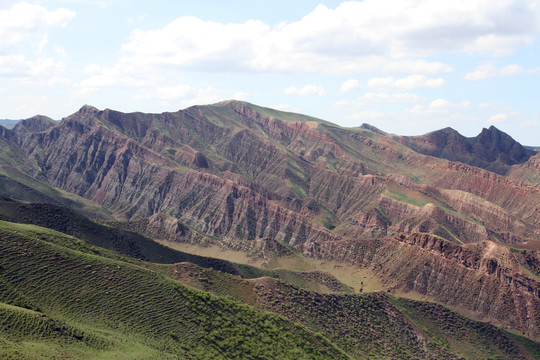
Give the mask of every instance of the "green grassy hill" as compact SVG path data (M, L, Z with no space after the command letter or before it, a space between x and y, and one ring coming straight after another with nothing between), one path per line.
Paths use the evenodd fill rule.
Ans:
M506 332L490 324L471 320L440 305L424 302L405 299L384 293L350 294L341 293L325 294L299 288L281 281L269 278L249 280L188 264L177 264L173 270L174 277L183 283L205 291L227 296L262 309L276 313L301 324L329 339L354 358L421 359L537 359L540 355L540 344L518 335Z
M75 239L69 244L69 237L59 237L57 233L33 226L0 222L0 313L0 358L176 358L209 359L215 358L270 359L284 358L297 359L347 359L346 355L328 340L285 318L270 314L218 297L190 289L155 271L129 262L88 253L89 248Z

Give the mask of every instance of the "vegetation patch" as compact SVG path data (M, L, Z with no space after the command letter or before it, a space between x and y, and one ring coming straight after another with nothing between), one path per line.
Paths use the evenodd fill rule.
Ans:
M0 283L13 291L0 293L0 301L5 302L15 295L25 298L33 307L38 308L47 316L66 325L68 337L85 337L85 332L78 333L75 329L89 326L103 331L116 333L138 343L140 347L147 347L174 356L190 358L316 358L349 358L327 339L317 337L310 331L283 318L256 310L212 295L191 290L151 270L126 262L83 253L39 239L39 235L24 235L3 226L0 231L0 250L3 255L0 261ZM26 324L19 330L23 335L21 340L33 339L34 335L25 333ZM99 338L88 344L98 350ZM12 341L3 335L3 342Z

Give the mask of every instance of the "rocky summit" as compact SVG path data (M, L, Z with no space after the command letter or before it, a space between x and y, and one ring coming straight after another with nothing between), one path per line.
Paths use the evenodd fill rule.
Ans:
M224 296L215 281L229 283L227 294L251 305L279 314L316 331L322 331L324 307L332 317L332 333L321 334L321 349L335 357L363 358L365 352L379 353L391 359L399 356L376 346L364 349L360 343L358 309L371 306L406 332L417 350L403 349L420 358L458 358L463 355L454 351L456 339L445 338L443 347L436 345L444 326L430 315L452 310L452 321L490 322L500 338L506 336L518 346L509 358L535 358L539 353L540 315L540 153L523 146L493 126L470 139L449 128L418 136L397 136L366 124L356 128L344 128L317 118L270 109L239 101L228 101L162 114L126 113L87 106L58 122L41 115L22 121L11 129L0 127L0 196L19 207L2 206L1 219L51 228L60 221L68 222L54 230L84 238L81 224L68 215L37 223L41 211L27 210L31 203L48 203L47 212L74 213L97 222L94 232L109 228L117 248L102 241L96 244L140 259L168 263L149 253L159 244L174 248L204 254L233 254L266 269L323 270L325 275L310 275L290 286L284 274L242 281L218 275L173 260L176 280ZM349 298L356 295L316 295L322 288L331 293L349 291L376 292L373 298ZM354 332L335 319L354 313ZM379 328L380 344L406 341L392 337ZM317 284L317 289L292 289L307 282ZM275 304L281 298L288 304L299 303L288 308ZM249 291L249 296L229 290L236 287ZM378 319L370 318L371 331L376 331ZM143 239L133 243L127 231ZM305 328L295 334L306 340ZM503 357L501 349L489 354ZM163 255L168 259L181 259L175 255ZM418 326L429 318L429 327ZM132 244L146 244L139 251ZM201 276L215 279L201 281Z

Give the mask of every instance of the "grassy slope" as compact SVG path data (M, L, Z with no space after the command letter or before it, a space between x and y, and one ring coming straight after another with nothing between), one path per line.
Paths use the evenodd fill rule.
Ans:
M0 196L30 202L43 202L61 205L69 207L91 218L102 220L112 220L113 218L109 212L99 205L89 200L53 187L22 173L17 168L0 164Z
M183 262L189 262L205 268L210 268L245 278L255 278L265 276L281 279L303 288L318 290L327 287L320 282L332 283L332 289L338 291L350 291L348 287L340 283L330 275L298 271L280 270L267 270L244 264L239 264L224 260L203 256L194 255L189 253L175 250L155 242L138 234L105 226L92 221L68 209L50 204L30 204L6 201L0 201L0 219L14 222L37 225L64 233L73 236L100 248L92 248L92 252L102 255L115 258L114 254L103 251L103 249L112 250L131 257L155 263L168 264ZM36 230L32 227L19 227L20 230L25 229L26 233L32 235ZM57 240L66 236L60 234L55 234ZM64 241L63 246L73 246Z
M356 295L346 294L325 294L304 290L289 284L267 278L248 280L211 270L198 268L194 265L180 264L174 271L175 277L181 282L205 291L227 296L254 306L277 313L302 324L330 339L352 356L359 359L375 357L398 359L450 359L456 356L468 359L520 359L537 358L540 350L540 344L523 337L505 332L494 326L468 319L440 305L424 302L403 299L381 293Z
M523 358L526 353L530 359L540 359L540 344L527 338L514 334L509 333L489 324L471 320L443 306L431 303L411 300L396 297L392 297L392 302L417 326L426 334L435 341L446 347L451 347L461 356L467 359L516 359Z
M59 357L94 358L111 358L127 350L127 358L165 358L169 357L204 358L347 358L329 341L283 318L258 311L243 305L189 289L158 273L125 261L111 259L75 250L47 241L55 238L49 229L29 235L27 226L1 222L0 227L0 250L2 254L0 261L0 295L1 309L0 341L3 357L25 357L41 353ZM60 242L69 241L67 237Z

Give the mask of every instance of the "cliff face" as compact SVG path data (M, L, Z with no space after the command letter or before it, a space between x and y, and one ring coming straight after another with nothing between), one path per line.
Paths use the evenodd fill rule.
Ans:
M406 292L414 292L426 297L460 309L467 309L483 319L489 319L516 331L526 332L530 336L538 336L540 321L540 285L536 279L530 276L530 272L538 272L539 256L537 252L512 250L491 242L484 242L467 246L458 245L428 234L411 234L382 239L364 240L352 240L332 242L314 242L305 250L305 254L311 257L345 263L364 268L372 268L386 283L393 291Z
M380 273L389 279L395 276L403 280L401 290L419 292L442 302L465 308L514 328L537 334L536 300L526 304L539 291L535 277L525 272L512 273L509 284L505 271L488 273L488 262L475 269L443 254L436 255L419 243L412 243L399 234L424 233L467 252L469 244L492 241L517 245L540 238L540 188L537 181L540 171L536 165L537 156L530 157L508 136L491 127L472 141L449 129L418 138L398 138L369 127L345 129L317 119L233 101L207 106L195 106L179 112L158 114L124 113L85 106L59 123L38 117L23 121L12 130L1 129L1 141L25 160L19 168L4 153L0 158L0 166L7 164L35 180L100 203L118 219L146 234L158 239L204 245L213 244L264 256L268 246L291 246L311 256L355 262L363 266L382 266ZM500 165L512 176L504 176L463 162L473 163L458 154L468 154L485 163ZM469 280L474 282L479 292L474 300L462 300ZM509 270L521 265L518 254L507 258ZM409 257L396 261L387 254L403 253ZM493 295L499 302L493 306L486 305ZM454 153L453 161L440 159ZM343 246L352 247L345 257ZM526 263L537 256L528 254ZM450 283L453 290L443 291ZM358 243L353 239L366 239Z
M241 102L226 102L211 106L190 108L176 113L150 114L127 114L85 106L58 124L39 116L23 121L13 129L2 132L4 140L16 145L33 166L27 173L52 185L102 204L120 219L147 218L159 213L165 213L203 233L219 238L234 246L238 239L270 238L295 245L317 240L345 237L377 237L412 231L430 232L455 242L494 240L520 243L538 238L540 214L534 205L540 203L540 192L537 184L502 176L458 162L450 162L422 155L402 145L389 135L369 128L347 130L319 120L294 114L282 113ZM439 157L446 151L459 155L459 150L486 149L484 159L494 151L510 151L512 162L525 159L510 149L521 147L507 135L491 127L471 142L449 128L413 140L423 151ZM533 181L537 172L533 157L522 166Z

